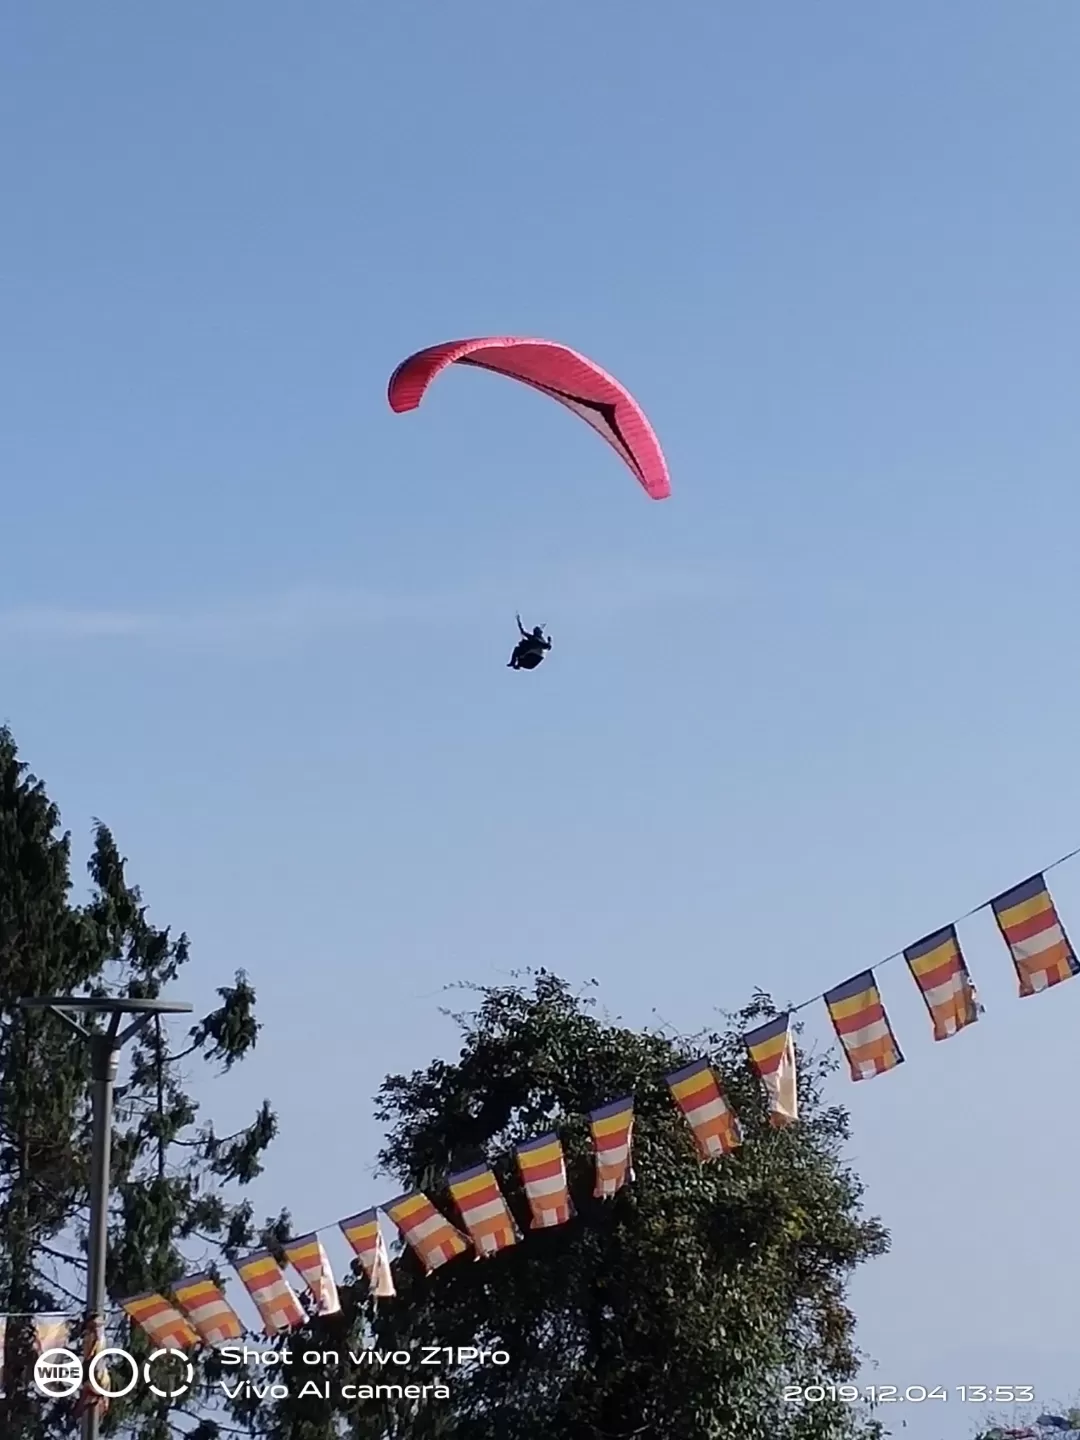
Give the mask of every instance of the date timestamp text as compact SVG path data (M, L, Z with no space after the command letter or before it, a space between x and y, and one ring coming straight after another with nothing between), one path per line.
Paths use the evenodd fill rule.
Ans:
M876 1405L907 1402L912 1403L955 1400L960 1403L1004 1405L1035 1403L1035 1389L1029 1385L961 1385L928 1387L917 1385L902 1387L890 1385L829 1384L789 1385L783 1388L783 1400L788 1403L805 1404L825 1402Z

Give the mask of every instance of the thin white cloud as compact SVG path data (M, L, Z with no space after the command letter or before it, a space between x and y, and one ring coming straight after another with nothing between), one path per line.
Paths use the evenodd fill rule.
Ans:
M132 613L37 607L23 607L0 612L0 635L15 638L67 638L76 639L85 637L132 636L146 633L153 618Z
M205 642L231 644L263 639L296 639L340 629L378 628L419 619L429 613L433 598L422 603L402 597L381 597L353 591L299 590L248 602L231 602L212 607L172 611L101 610L72 607L22 607L0 611L0 640L74 641L141 640L156 642Z
M141 643L157 647L229 648L281 644L330 636L336 632L379 631L451 621L461 624L504 612L522 589L537 594L545 623L569 614L601 622L650 607L717 597L715 582L701 576L621 571L617 574L578 570L541 582L521 581L447 594L381 594L359 590L307 588L247 601L178 611L118 610L55 606L26 606L0 610L0 646L7 648L34 643Z

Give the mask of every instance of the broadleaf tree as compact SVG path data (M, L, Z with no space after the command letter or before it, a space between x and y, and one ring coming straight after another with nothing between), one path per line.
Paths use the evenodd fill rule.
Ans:
M20 761L14 737L0 728L0 1312L6 1316L0 1434L13 1440L48 1440L71 1433L77 1424L77 1401L49 1401L31 1384L35 1352L32 1316L47 1312L77 1312L84 1306L90 1139L88 1047L51 1013L20 1011L22 996L60 995L156 998L179 978L188 959L188 939L153 923L107 826L95 823L86 896L73 897L71 842L41 781ZM277 1124L268 1102L236 1134L218 1135L187 1091L185 1075L194 1065L227 1070L247 1055L258 1039L254 991L242 972L218 990L219 1005L192 1027L150 1026L125 1050L116 1093L107 1284L113 1301L145 1290L162 1290L196 1264L212 1265L252 1240L252 1209L236 1193L256 1176ZM150 1440L207 1439L216 1432L203 1384L176 1405L152 1395L140 1384L128 1397L111 1400L102 1418L102 1431ZM119 1340L145 1356L149 1343L125 1326Z
M338 1352L338 1364L292 1366L286 1399L248 1400L238 1413L253 1433L274 1440L675 1440L869 1440L881 1427L851 1404L785 1400L784 1387L848 1382L860 1366L845 1289L853 1270L889 1246L882 1224L862 1214L860 1181L841 1158L849 1124L844 1110L824 1103L822 1085L833 1060L800 1054L800 1122L785 1130L772 1129L741 1036L776 1011L760 992L719 1032L685 1040L629 1028L598 1013L594 999L542 970L527 982L481 989L474 1012L457 1016L463 1041L459 1059L386 1079L377 1104L388 1135L380 1158L388 1192L423 1189L449 1219L456 1213L446 1185L448 1173L490 1160L523 1234L519 1244L487 1259L461 1257L427 1276L408 1250L394 1260L397 1297L373 1305L362 1278L344 1287L342 1315L315 1320L290 1345L296 1362L305 1348ZM746 1140L738 1153L702 1164L665 1082L666 1075L703 1053L715 1060ZM511 1148L554 1127L564 1142L575 1215L565 1226L533 1231ZM586 1112L629 1093L635 1095L634 1180L612 1200L596 1200ZM506 1363L457 1361L468 1348L506 1352ZM454 1353L434 1368L422 1364L424 1346ZM361 1346L376 1347L385 1362L352 1363ZM384 1360L393 1351L410 1352L408 1367Z

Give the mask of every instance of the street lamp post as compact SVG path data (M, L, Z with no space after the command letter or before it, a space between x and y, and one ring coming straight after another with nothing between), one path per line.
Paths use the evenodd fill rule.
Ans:
M189 1003L127 998L35 997L21 999L20 1009L53 1011L90 1046L92 1086L92 1136L87 1303L87 1334L95 1333L104 1321L106 1305L105 1275L107 1254L114 1088L120 1051L124 1044L158 1015L191 1013L193 1007ZM82 1440L99 1440L99 1408L92 1404L86 1408L83 1418ZM80 1015L107 1015L110 1021L102 1032L89 1029L79 1021ZM122 1030L121 1026L127 1015L133 1018Z

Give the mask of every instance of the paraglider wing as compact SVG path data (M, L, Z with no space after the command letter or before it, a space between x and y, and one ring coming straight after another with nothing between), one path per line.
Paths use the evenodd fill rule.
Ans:
M629 392L592 361L561 344L537 339L490 337L449 342L420 351L402 362L391 377L387 394L391 408L398 414L417 408L433 379L451 364L469 365L500 373L536 389L560 402L588 423L616 450L652 500L666 499L671 492L667 466L657 438L645 414Z

